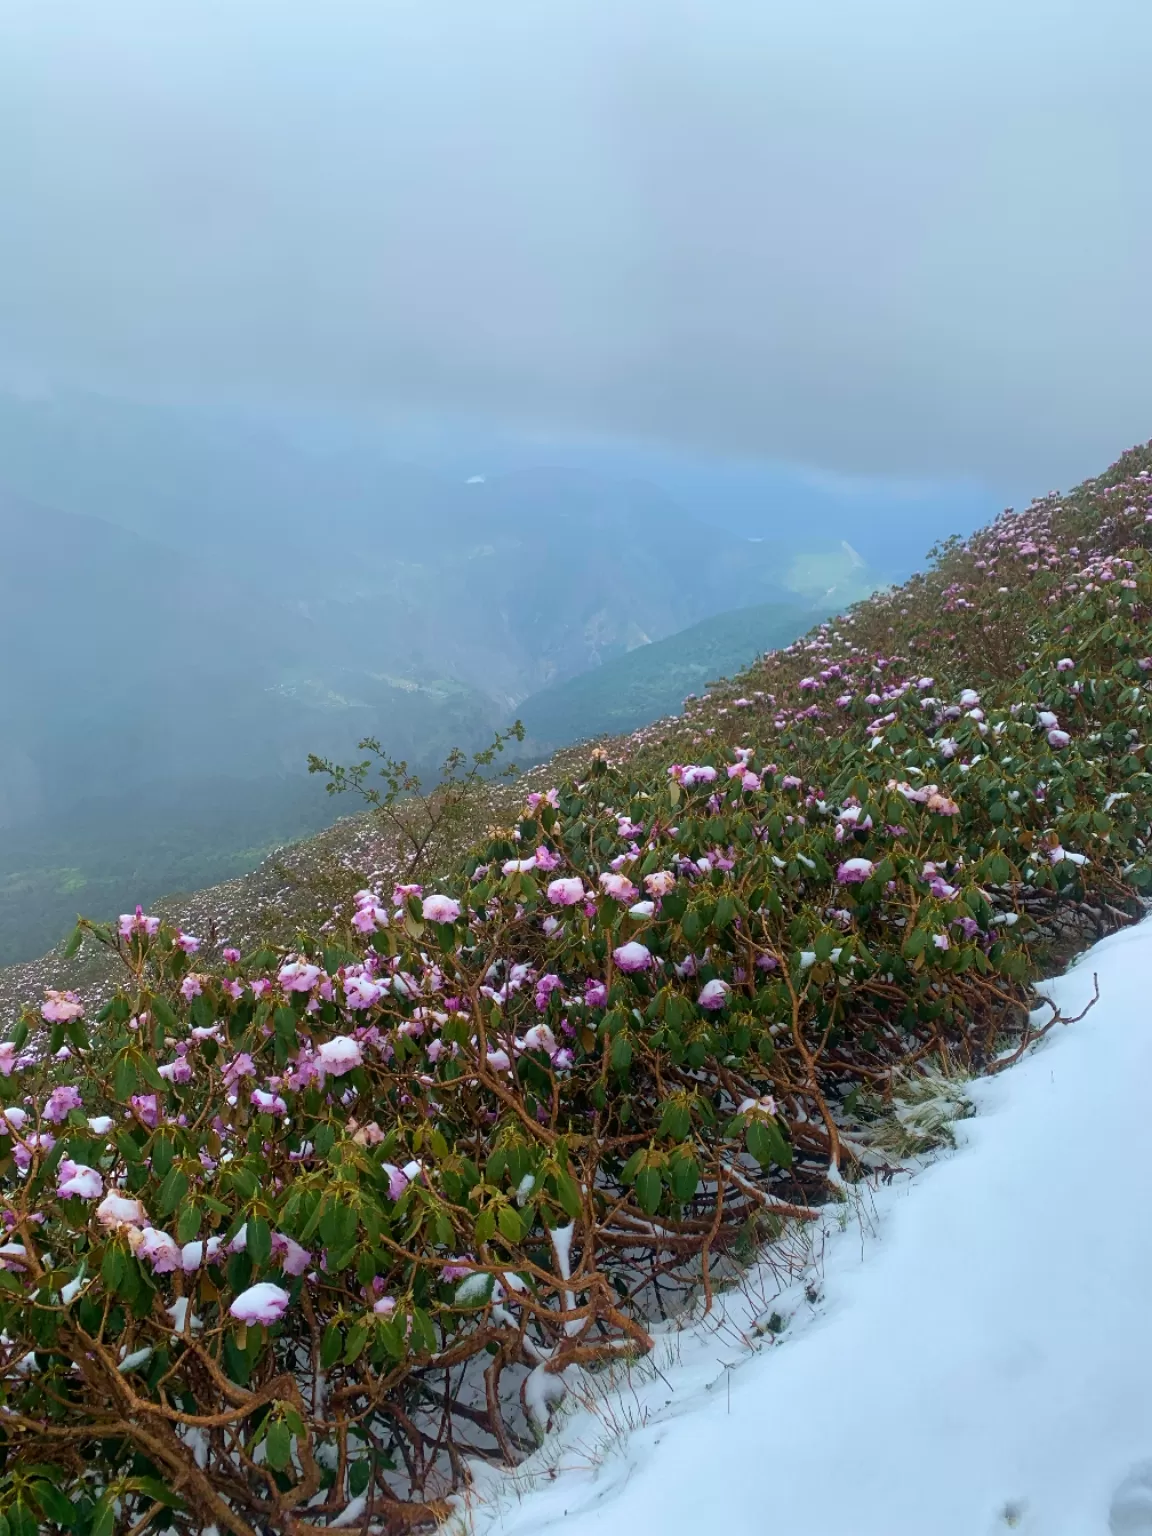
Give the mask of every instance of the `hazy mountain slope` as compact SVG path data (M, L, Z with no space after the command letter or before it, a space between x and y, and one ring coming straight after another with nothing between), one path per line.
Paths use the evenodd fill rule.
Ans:
M712 613L755 602L787 600L791 562L810 545L779 510L783 542L749 539L743 520L706 528L652 483L556 466L516 470L473 485L399 462L371 444L320 453L243 420L215 419L205 413L68 394L30 401L0 395L0 482L27 496L131 528L261 588L272 603L292 606L291 632L315 668L363 664L370 669L456 677L509 704L647 639L656 640ZM818 535L811 547L817 554L834 543Z
M623 732L679 710L686 695L703 689L709 681L745 666L759 654L789 643L814 622L813 610L771 603L740 608L708 619L654 643L637 648L597 668L541 691L523 702L518 711L532 744L549 747L604 734Z

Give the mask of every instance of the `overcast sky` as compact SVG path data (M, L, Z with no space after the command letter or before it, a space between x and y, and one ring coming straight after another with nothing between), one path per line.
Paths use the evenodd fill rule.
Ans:
M837 471L969 476L1041 490L1099 468L1123 446L1152 434L1152 2L1145 0L385 0L0 0L0 369L200 397L487 413L506 423L650 437L697 450L798 460Z

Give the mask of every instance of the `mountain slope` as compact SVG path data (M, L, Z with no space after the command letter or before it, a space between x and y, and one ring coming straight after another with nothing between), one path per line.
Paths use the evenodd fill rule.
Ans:
M770 602L717 615L651 644L640 646L597 667L531 696L517 708L531 744L545 749L601 735L623 733L666 715L679 712L686 695L699 692L714 678L734 673L762 653L789 643L813 622L812 610Z

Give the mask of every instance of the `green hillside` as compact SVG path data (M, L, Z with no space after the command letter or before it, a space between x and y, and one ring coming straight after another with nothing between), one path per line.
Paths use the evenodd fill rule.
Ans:
M543 690L525 700L518 710L532 744L548 748L605 734L625 732L680 709L687 694L701 692L713 678L734 673L762 653L790 643L813 622L813 610L776 603L747 606L714 616L654 643L633 650L594 669Z

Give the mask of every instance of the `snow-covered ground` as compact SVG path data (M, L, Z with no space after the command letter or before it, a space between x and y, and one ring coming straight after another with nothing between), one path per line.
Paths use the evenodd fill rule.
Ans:
M1080 1023L1053 1031L1021 1064L970 1087L978 1115L957 1125L959 1150L829 1221L808 1274L779 1295L770 1271L758 1271L707 1320L659 1338L655 1359L565 1417L544 1447L514 1475L484 1472L454 1527L486 1536L711 1536L1034 1536L1137 1536L1152 1524L1152 919L1104 941L1047 991L1067 1015L1084 1007L1099 976L1100 1002ZM763 1330L773 1311L787 1323L781 1334Z

